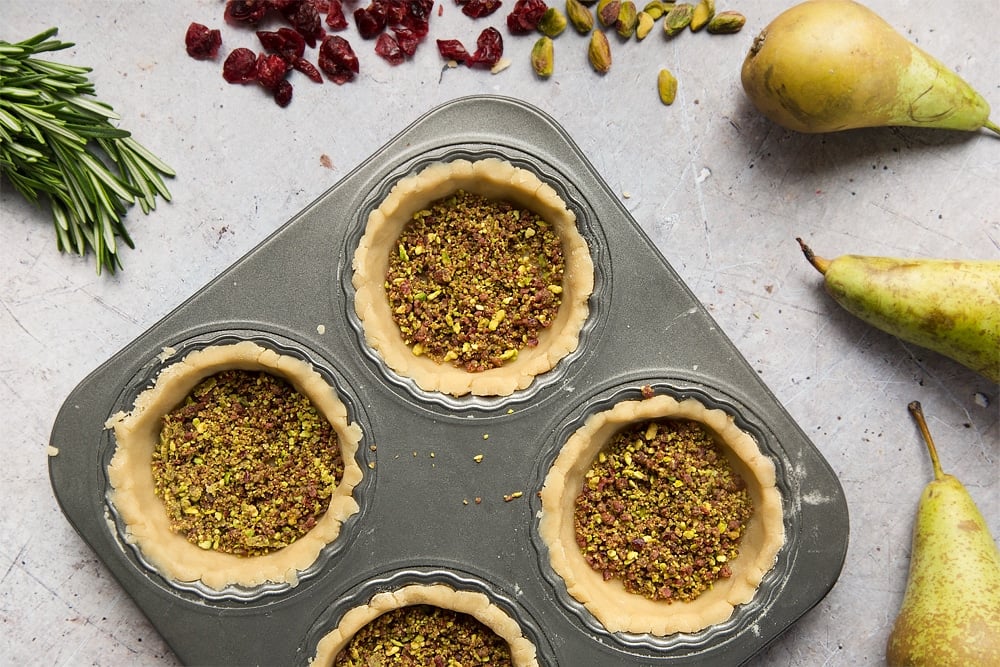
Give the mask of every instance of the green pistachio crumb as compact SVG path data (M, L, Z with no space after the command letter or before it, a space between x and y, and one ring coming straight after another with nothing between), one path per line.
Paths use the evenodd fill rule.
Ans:
M516 358L519 350L537 345L539 334L552 324L561 302L564 261L560 239L551 225L530 210L460 190L420 211L407 223L398 242L398 251L391 252L385 284L390 309L404 341L416 355L425 355L440 363L451 363L472 373L498 367Z
M327 509L333 491L343 473L344 466L335 430L306 397L295 390L287 380L260 371L226 370L205 379L193 389L182 404L162 417L159 446L154 450L151 463L155 494L163 500L173 530L203 549L245 556L263 555L289 545L311 529Z
M491 629L470 615L425 604L419 604L390 610L361 628L334 659L333 667L370 667L374 665L418 665L432 667L471 667L475 665L488 665L492 667L511 667L513 663L509 645Z
M739 543L754 508L743 479L733 470L717 442L703 426L695 421L662 419L634 424L617 433L593 461L576 501L574 517L576 541L587 563L607 579L619 578L627 590L653 600L690 601L713 586L714 581L731 576L730 562L739 555Z

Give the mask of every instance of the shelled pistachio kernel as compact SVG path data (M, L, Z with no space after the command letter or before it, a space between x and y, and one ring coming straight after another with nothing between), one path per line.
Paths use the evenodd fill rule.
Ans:
M693 14L694 7L689 3L678 3L664 16L664 31L667 36L671 37L681 32L690 25Z
M585 35L590 33L594 25L594 18L590 9L579 0L566 0L566 15L578 33Z
M714 34L733 34L739 32L745 24L747 18L738 11L727 10L716 14L709 22L706 28L707 32Z
M627 39L634 35L638 19L637 9L635 3L631 0L624 0L620 3L618 18L615 25L616 31L622 38Z
M597 18L603 27L612 28L617 24L621 4L621 0L599 0L596 9Z
M715 0L699 0L692 12L692 16L689 27L692 32L696 32L704 28L715 15Z
M670 105L675 101L678 84L676 77L667 69L661 69L658 74L658 92L661 102L666 105Z
M333 667L356 667L362 665L412 664L419 665L476 665L485 664L499 666L512 664L510 646L490 628L471 615L426 604L419 604L392 609L376 618L360 629L334 659Z
M553 38L561 34L565 29L567 25L567 20L565 15L557 7L549 7L544 13L537 26L538 30L544 35Z
M612 61L609 43L606 36L602 30L594 30L591 35L588 51L588 58L594 70L599 73L603 74L609 71L612 65Z
M649 15L654 21L658 20L664 16L673 6L674 3L666 3L661 0L651 0L643 7L642 11Z
M552 75L554 64L554 46L553 41L549 36L543 35L536 42L532 48L530 58L534 71L539 77L546 78Z
M288 381L261 371L227 370L210 376L196 386L181 405L163 416L159 444L151 456L155 494L163 500L172 528L200 548L244 556L262 555L286 547L311 529L326 510L333 489L343 474L343 463L335 431L307 397L299 393Z
M644 11L640 11L637 16L637 22L635 32L636 38L641 41L649 34L655 24L655 21L651 15Z

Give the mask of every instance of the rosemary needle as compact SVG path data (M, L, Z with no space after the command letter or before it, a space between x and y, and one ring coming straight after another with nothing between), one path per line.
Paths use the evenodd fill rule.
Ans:
M156 198L171 199L162 177L174 177L174 170L135 140L130 133L111 124L120 119L111 106L95 98L95 88L87 76L91 68L62 64L39 58L39 54L66 49L74 44L53 39L59 29L52 28L19 43L0 42L0 173L27 199L50 208L59 250L84 255L90 250L95 254L98 274L105 268L113 274L121 265L118 253L120 242L134 248L123 221L129 206L137 203L146 215L156 207Z

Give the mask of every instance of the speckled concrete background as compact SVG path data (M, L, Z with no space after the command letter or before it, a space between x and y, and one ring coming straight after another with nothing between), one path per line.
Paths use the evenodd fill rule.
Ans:
M747 14L748 26L736 36L684 35L668 43L656 32L643 42L613 43L614 66L603 78L594 74L585 61L586 40L569 31L556 40L556 74L546 82L534 77L527 60L533 39L504 36L511 67L496 75L467 69L445 70L431 40L408 63L390 68L350 29L348 33L361 61L361 76L346 86L312 84L297 74L293 104L281 110L255 87L228 86L220 76L221 63L195 62L184 53L183 36L192 20L223 29L224 49L256 45L253 34L224 25L220 0L37 2L6 0L0 13L0 39L16 42L54 25L75 47L51 59L91 67L99 96L122 114L121 124L178 171L169 186L175 198L147 218L134 210L127 221L137 248L123 251L123 272L97 277L91 260L59 255L48 219L0 182L0 421L4 422L0 562L0 662L7 664L174 665L176 658L59 512L49 484L46 462L48 435L63 399L88 373L248 251L423 113L456 97L480 93L508 95L536 105L564 126L656 245L826 457L844 485L851 513L850 547L840 581L824 600L752 662L758 665L860 665L882 663L884 643L904 589L913 511L931 468L905 404L922 400L946 467L964 481L993 529L1000 536L1000 398L997 386L944 358L876 331L841 311L819 288L819 277L805 262L794 239L802 235L820 255L847 253L993 259L1000 257L1000 137L928 130L878 129L823 136L790 134L756 115L739 86L739 66L755 34L788 3L747 0L724 6ZM915 42L958 71L1000 109L1000 60L991 26L1000 15L989 0L968 1L956 12L928 0L870 0L869 5ZM432 19L430 39L458 38L471 45L482 27L502 24L505 11L473 23L446 0ZM677 102L665 108L655 96L656 72L669 67L680 80Z

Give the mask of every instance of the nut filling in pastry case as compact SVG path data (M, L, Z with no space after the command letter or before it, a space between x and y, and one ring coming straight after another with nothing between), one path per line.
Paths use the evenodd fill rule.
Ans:
M536 108L501 96L456 99L424 115L236 263L94 371L66 399L53 426L49 476L67 518L185 663L331 665L368 623L413 611L421 624L456 613L515 665L706 665L743 663L824 598L840 574L849 538L846 500L833 471L558 124ZM265 412L272 399L251 392L281 384L281 406L297 400L295 420ZM408 645L385 649L419 652L427 638ZM180 425L161 429L166 415Z

